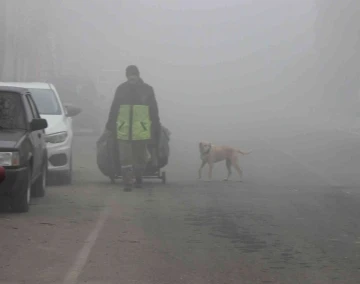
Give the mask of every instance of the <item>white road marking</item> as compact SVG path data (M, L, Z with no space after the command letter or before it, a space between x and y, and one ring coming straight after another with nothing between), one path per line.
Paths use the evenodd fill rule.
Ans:
M67 273L65 278L62 284L74 284L78 283L78 279L82 272L86 264L93 247L106 221L110 214L111 210L110 202L113 198L109 198L107 202L105 202L105 207L103 211L102 211L94 228L87 238L84 245L76 257L75 261L70 269Z

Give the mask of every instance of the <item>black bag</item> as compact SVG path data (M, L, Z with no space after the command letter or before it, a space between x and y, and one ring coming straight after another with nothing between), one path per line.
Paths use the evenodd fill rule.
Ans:
M97 164L100 171L106 176L110 178L114 178L117 176L121 175L121 167L118 158L119 157L118 148L116 144L116 140L112 133L105 131L101 136L97 142ZM160 135L159 139L158 150L158 167L159 169L164 167L168 164L168 160L170 152L169 144L170 138L170 131L166 127L162 126ZM149 165L151 165L151 161L149 161Z
M113 136L110 132L105 131L102 135L97 142L97 164L100 171L106 176L111 178L116 176L117 172L117 161L116 159L117 155L116 149L118 148L114 146L115 140Z
M166 128L167 127L161 126L161 130L158 148L159 150L158 156L159 162L159 168L161 168L165 167L168 163L168 161L170 153L170 149L169 144L171 132Z

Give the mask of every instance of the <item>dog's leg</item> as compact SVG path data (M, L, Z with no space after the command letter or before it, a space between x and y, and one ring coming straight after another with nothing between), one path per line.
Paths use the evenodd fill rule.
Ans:
M232 173L231 170L231 166L232 164L230 159L226 159L226 165L228 173L228 174L227 178L224 179L224 181L228 181Z
M232 164L238 173L240 178L240 182L241 182L243 177L243 173L238 163L238 161L237 157L232 159Z
M206 163L206 161L202 161L202 163L198 171L198 178L201 179L202 170Z
M209 177L209 182L212 178L212 174L213 166L213 162L211 161L209 161L209 173L208 171Z

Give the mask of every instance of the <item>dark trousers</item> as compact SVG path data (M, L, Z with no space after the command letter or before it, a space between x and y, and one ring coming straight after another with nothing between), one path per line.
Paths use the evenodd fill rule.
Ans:
M137 178L141 178L148 162L150 158L147 148L147 141L134 141L118 140L119 157L119 161L120 161L123 180L125 184L131 184L134 176L133 175Z

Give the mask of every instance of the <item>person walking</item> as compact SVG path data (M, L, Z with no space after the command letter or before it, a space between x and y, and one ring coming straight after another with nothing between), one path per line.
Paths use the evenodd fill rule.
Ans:
M119 161L121 165L121 173L123 180L125 191L132 191L134 176L135 174L135 187L141 187L143 173L150 158L148 147L155 150L152 154L152 162L157 162L156 155L156 151L161 129L157 102L153 88L141 79L139 70L136 65L131 65L126 68L126 73L127 81L118 86L110 109L108 120L106 124L106 131L111 132L116 137L117 141L119 156Z

